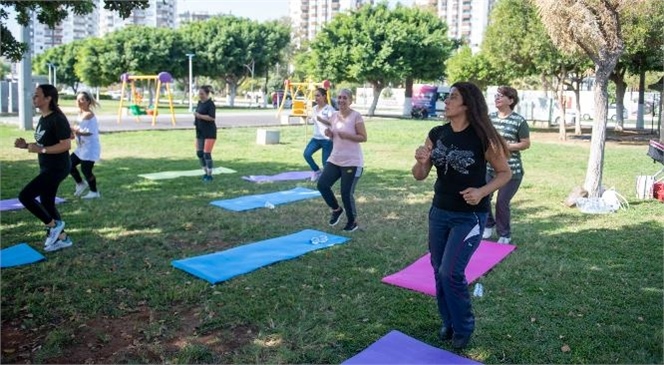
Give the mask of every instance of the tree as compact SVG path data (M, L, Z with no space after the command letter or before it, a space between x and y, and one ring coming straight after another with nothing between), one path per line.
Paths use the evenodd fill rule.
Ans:
M466 81L473 82L483 90L490 85L496 85L507 84L511 81L505 78L504 73L500 72L494 68L486 55L482 52L473 55L470 46L464 45L459 49L457 53L447 60L446 64L447 68L447 80L449 84L459 81Z
M48 63L52 63L56 66L57 78L58 84L64 84L72 88L75 94L78 90L78 87L81 80L75 72L76 65L79 61L78 53L84 44L83 39L72 42L49 49L36 57L33 63L33 72L39 74L48 74Z
M233 106L238 86L250 77L264 75L281 57L280 51L290 42L289 29L279 22L271 22L264 25L252 20L227 15L211 18L204 22L191 22L180 28L186 44L197 54L193 66L195 74L218 78L222 78L228 86L229 105Z
M427 11L399 6L392 12L385 1L374 6L367 5L348 13L339 14L323 28L312 43L309 61L304 63L310 67L308 73L320 79L330 79L338 83L342 81L371 84L374 96L367 115L374 115L379 96L382 90L391 83L406 79L408 85L410 81L412 95L412 80L416 78L433 80L442 77L444 73L444 62L453 48L453 44L446 36L446 25L433 14Z
M646 85L645 74L649 71L664 71L664 37L661 32L664 27L664 8L660 0L647 0L634 3L624 8L621 13L621 21L625 47L625 51L619 60L610 78L616 85L616 130L623 130L624 120L622 111L624 107L624 97L627 87L625 79L627 71L639 76L639 107L637 115L637 127L643 128L643 116L644 96Z
M607 118L607 105L608 99L607 86L610 75L624 50L619 13L621 7L628 6L631 1L623 0L587 0L583 1L569 0L534 0L540 15L549 35L553 41L560 49L569 53L578 50L585 53L593 62L595 66L595 83L593 88L595 103L595 115L592 132L589 158L584 187L591 197L599 197L602 189L601 185L603 168Z
M16 19L19 24L23 26L29 25L31 12L35 12L40 23L47 25L51 28L60 23L71 13L80 16L86 15L93 11L95 4L95 0L71 0L49 1L30 1L22 0L10 1L4 0L0 2L3 7L9 8L13 8L16 14ZM2 47L0 47L0 56L3 56L14 62L19 62L23 56L27 49L27 45L19 42L15 38L8 29L5 24L8 14L4 8L0 8L0 39L2 39ZM130 15L133 9L137 8L144 9L149 7L149 0L104 0L104 8L109 10L118 12L122 18L126 18Z

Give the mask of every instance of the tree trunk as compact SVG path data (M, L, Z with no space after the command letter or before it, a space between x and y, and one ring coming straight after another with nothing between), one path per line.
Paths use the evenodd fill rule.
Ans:
M374 116L375 114L375 110L381 93L383 89L382 84L374 83L372 83L373 95L373 99L368 111L368 116Z
M406 78L405 87L405 93L404 91L405 96L403 108L403 114L401 114L405 117L410 117L410 116L412 109L412 104L413 84L414 82L412 77L408 77Z
M237 83L233 82L230 80L226 80L228 88L227 101L227 105L230 107L234 107L234 103L237 91Z
M566 141L566 122L565 118L566 112L566 104L564 94L563 85L559 84L558 88L560 89L555 92L560 106L559 111L559 118L558 116L559 122L558 124L559 128L559 140Z
M638 101L638 105L636 125L636 130L642 130L645 128L644 123L644 95L646 86L645 83L645 71L643 67L639 66L639 80Z
M595 116L592 129L590 150L584 186L590 197L599 197L601 193L601 189L606 132L607 118L608 93L607 91L609 75L612 69L601 64L596 66L595 79L595 83L593 87L595 107Z
M575 129L575 135L581 135L582 133L581 122L582 118L580 102L580 83L577 83L576 87L574 88L575 100L576 108Z
M624 119L623 115L624 111L624 97L626 93L626 89L627 85L622 78L618 80L615 80L616 88L616 98L615 119L616 123L615 128L616 131L622 131L624 128ZM608 98L607 101L608 104Z

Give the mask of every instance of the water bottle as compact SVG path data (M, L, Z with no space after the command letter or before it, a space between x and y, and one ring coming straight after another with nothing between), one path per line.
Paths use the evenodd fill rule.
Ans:
M276 208L275 207L275 205L274 205L268 201L268 202L265 203L265 208L272 209Z
M315 236L310 239L310 243L314 245L319 245L317 244L325 243L328 241L328 237L325 235L321 235L319 236Z
M482 297L483 295L483 287L481 283L477 283L474 288L473 296L478 297Z

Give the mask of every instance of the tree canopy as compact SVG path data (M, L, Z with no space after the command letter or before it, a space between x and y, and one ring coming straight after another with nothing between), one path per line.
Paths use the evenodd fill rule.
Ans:
M15 11L18 24L25 26L29 25L32 12L36 13L37 20L41 23L46 25L52 27L62 22L71 13L80 16L91 13L95 7L95 2L92 0L73 0L43 1L21 0L13 1L1 0L0 5L0 38L2 41L2 47L0 47L0 56L3 56L14 62L20 61L27 49L28 45L17 41L6 26L5 22L8 18L8 12L2 7L11 8ZM149 0L104 0L104 8L116 12L123 18L128 18L134 8L144 9L149 7Z

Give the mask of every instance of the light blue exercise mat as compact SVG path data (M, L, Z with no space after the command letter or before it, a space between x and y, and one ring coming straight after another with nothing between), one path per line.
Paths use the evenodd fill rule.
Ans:
M308 229L299 232L284 236L248 244L223 251L179 260L172 261L172 266L214 284L225 281L239 275L247 273L277 262L292 259L309 252L344 243L350 238L330 234L320 231Z
M0 250L0 268L6 268L24 265L34 263L45 259L45 257L26 243L21 243L16 245Z
M271 193L238 197L239 198L212 201L210 204L232 211L243 211L260 208L271 207L292 202L319 197L320 191L298 187L290 190Z
M154 173L144 174L140 174L137 176L152 180L158 180L171 179L181 177L203 176L203 169L195 169L197 170L173 171L166 171ZM228 168L222 167L215 167L212 171L213 175L222 174L229 174L234 173L237 171Z

